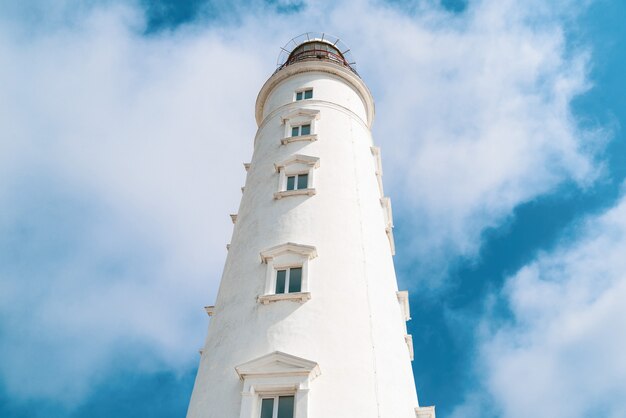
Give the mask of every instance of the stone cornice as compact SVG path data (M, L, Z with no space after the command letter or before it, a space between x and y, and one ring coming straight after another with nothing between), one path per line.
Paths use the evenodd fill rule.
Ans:
M261 126L263 119L263 110L267 99L274 88L286 79L292 76L308 72L315 72L328 73L342 78L349 84L354 87L362 99L366 109L368 127L371 129L375 115L374 100L369 90L363 81L356 75L352 72L335 64L322 61L306 61L290 65L272 75L266 82L261 89L257 97L255 109L255 114L257 125Z

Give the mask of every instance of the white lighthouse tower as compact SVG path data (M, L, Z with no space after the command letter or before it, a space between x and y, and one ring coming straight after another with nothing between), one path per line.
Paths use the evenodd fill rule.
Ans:
M257 130L252 161L246 165L247 178L238 214L233 215L234 229L215 306L206 307L211 319L187 415L192 418L434 418L434 407L419 407L411 368L412 340L405 325L409 317L408 293L398 290L392 258L394 251L390 200L383 194L380 151L373 143L370 129L374 118L374 102L367 87L356 72L347 48L336 38L323 34L307 33L291 40L282 50L278 69L261 88L256 103Z

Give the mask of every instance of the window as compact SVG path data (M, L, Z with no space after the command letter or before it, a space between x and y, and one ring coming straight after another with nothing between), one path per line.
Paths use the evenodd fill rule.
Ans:
M311 133L311 126L310 124L306 124L304 125L296 126L292 127L291 134L292 137L303 136L312 134Z
M311 99L313 96L313 91L312 89L309 89L305 90L296 92L296 101L299 101L305 99Z
M258 301L263 304L285 300L290 300L302 303L310 299L311 295L309 289L309 261L317 256L315 247L288 242L261 252L261 256L262 262L267 264L265 289L263 294L258 297Z
M292 267L294 268L281 269L276 271L276 286L275 293L277 294L288 293L301 292L302 276L302 267Z
M295 396L274 396L276 397L262 398L260 418L294 418L294 406Z
M308 174L298 174L293 176L287 176L287 183L286 190L300 190L308 188Z
M288 159L280 163L275 164L276 171L278 172L278 191L274 193L274 199L281 199L288 196L303 195L311 196L316 194L314 183L314 175L315 169L319 167L319 158L297 154L292 156Z
M241 407L239 418L309 418L309 394L311 389L311 382L321 374L320 368L316 362L281 352L276 351L234 367L243 384L242 390Z
M301 141L317 141L316 128L316 122L320 117L320 111L316 110L299 108L280 117L285 127L284 136L281 140L282 145L286 145L292 142Z

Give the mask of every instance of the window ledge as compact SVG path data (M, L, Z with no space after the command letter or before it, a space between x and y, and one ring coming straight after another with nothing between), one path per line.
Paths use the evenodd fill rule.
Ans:
M414 359L414 355L413 342L412 335L407 335L409 334L405 335L405 341L407 345L409 352L410 360L413 361Z
M400 304L402 312L402 315L405 322L411 320L410 312L409 299L409 295L408 291L397 291L396 293L398 301Z
M435 418L435 406L426 406L424 407L419 407L415 408L415 410L416 418Z
M303 189L291 190L281 191L274 193L274 198L276 199L280 199L284 197L292 196L297 195L306 195L311 196L316 194L316 190L313 188L305 188L307 189Z
M395 242L394 238L393 231L392 227L388 227L384 229L387 235L390 246L392 256L395 255Z
M268 304L272 302L276 302L284 300L289 300L298 302L303 303L312 298L310 292L294 292L292 293L272 294L259 296L257 301L263 304Z
M282 139L281 142L282 146L292 142L304 141L308 141L312 142L317 141L317 134L311 134L309 135L293 136Z

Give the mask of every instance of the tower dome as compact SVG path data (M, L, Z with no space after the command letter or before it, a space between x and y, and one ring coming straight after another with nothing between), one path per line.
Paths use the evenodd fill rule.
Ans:
M339 38L325 33L312 32L308 32L293 38L282 47L277 63L278 71L292 64L304 61L311 61L322 60L332 62L345 67L356 73L356 63L353 61L350 50Z

